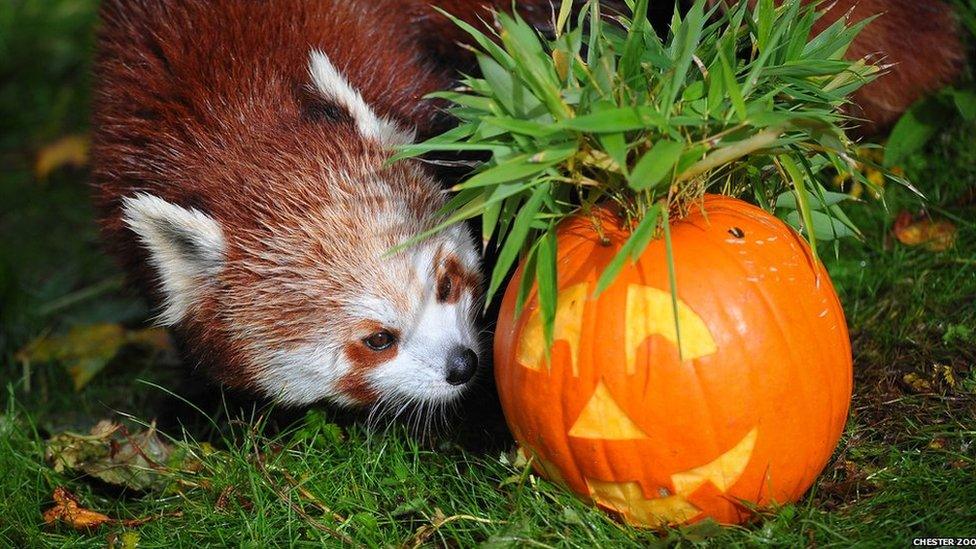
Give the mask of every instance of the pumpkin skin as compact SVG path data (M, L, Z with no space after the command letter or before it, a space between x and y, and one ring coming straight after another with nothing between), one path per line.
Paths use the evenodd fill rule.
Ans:
M848 412L852 387L851 347L843 311L826 271L797 233L769 213L734 198L707 195L701 208L671 225L682 349L679 357L663 238L652 242L637 262L626 264L612 285L596 299L591 295L600 274L629 236L606 209L598 213L608 245L597 235L592 218L570 218L559 227L557 266L559 295L554 344L546 360L536 291L534 287L519 318L514 314L521 267L503 298L494 344L495 373L503 409L513 435L541 474L637 526L652 527L693 522L710 517L722 523L741 523L751 516L749 508L794 502L810 487L827 462L840 437Z

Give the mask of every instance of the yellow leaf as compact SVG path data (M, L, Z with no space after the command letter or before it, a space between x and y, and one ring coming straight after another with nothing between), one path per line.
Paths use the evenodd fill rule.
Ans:
M34 168L34 173L37 179L44 180L53 172L63 167L68 166L79 168L88 164L90 143L88 137L84 135L70 135L61 138L41 148L37 155Z
M908 373L903 376L903 382L911 388L914 392L921 393L927 393L932 391L933 389L931 382L914 373Z
M893 232L896 238L903 244L907 246L916 246L921 245L926 249L932 251L944 251L953 247L955 243L957 230L954 224L945 220L934 220L927 218L917 219L908 212L901 212L893 225Z
M139 344L159 349L168 347L168 336L163 329L128 330L117 324L94 324L73 327L66 334L53 336L47 335L34 340L16 354L18 360L25 363L38 362L58 362L64 365L72 379L76 390L83 388L126 344Z

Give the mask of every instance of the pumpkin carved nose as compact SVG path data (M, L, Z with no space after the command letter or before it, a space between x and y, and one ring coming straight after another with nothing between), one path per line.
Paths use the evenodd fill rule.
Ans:
M478 368L478 356L473 350L465 348L458 348L448 356L446 368L446 381L452 385L461 385L466 383L472 379Z

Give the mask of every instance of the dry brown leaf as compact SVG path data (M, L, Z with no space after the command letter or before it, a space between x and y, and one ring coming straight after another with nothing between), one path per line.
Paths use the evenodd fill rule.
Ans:
M42 147L37 154L34 169L34 173L37 179L44 180L53 172L65 166L70 166L78 168L83 167L88 163L90 144L89 138L85 135L68 135Z
M128 330L117 324L102 323L72 327L65 335L46 335L34 340L18 352L16 358L23 363L56 361L63 364L71 377L76 390L80 390L115 357L121 348L130 344L144 345L158 349L168 348L169 344L167 331L157 328L138 330Z
M933 220L927 217L917 218L907 211L903 211L897 217L892 230L896 238L903 244L909 246L923 245L929 251L944 251L953 247L955 242L957 230L954 224L946 220Z
M112 518L107 515L82 507L77 497L67 489L59 486L55 488L52 497L54 505L43 512L43 518L46 525L54 527L61 522L77 530L88 530L97 528L107 524L112 525L121 525L127 527L136 527L155 520L166 517L179 517L183 515L181 511L136 519L121 520ZM130 536L129 540L134 539Z
M78 530L93 529L115 521L107 515L81 507L78 502L77 497L63 487L58 487L54 490L52 498L56 504L42 513L46 525L53 526L59 523L64 523Z

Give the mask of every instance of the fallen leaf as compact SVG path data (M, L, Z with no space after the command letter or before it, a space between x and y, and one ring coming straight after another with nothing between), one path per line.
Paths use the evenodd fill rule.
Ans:
M64 487L56 487L52 495L54 502L53 506L44 511L43 518L46 525L55 526L60 523L66 524L77 530L85 530L94 529L107 524L114 524L129 527L136 527L161 518L183 516L181 511L136 519L119 520L81 506L77 497ZM135 547L139 539L138 534L133 532L129 535L121 535L122 547Z
M933 389L931 382L927 380L915 373L908 373L903 376L902 380L911 390L917 393L930 393Z
M160 439L153 425L144 431L130 434L123 425L104 420L94 426L88 435L66 432L54 436L48 440L44 456L57 472L71 471L84 473L108 483L138 490L155 490L165 488L178 472L189 473L199 469L198 462L185 454L175 455L173 446ZM179 463L173 463L174 458L179 458Z
M88 137L84 135L68 135L42 147L37 154L34 169L34 173L37 179L44 180L53 172L65 166L71 166L77 168L84 167L88 163L90 143Z
M938 380L950 389L955 389L957 384L957 380L951 366L943 364L935 364L933 367L933 378Z
M944 251L954 246L957 229L954 224L945 220L933 220L927 217L919 218L904 210L897 217L892 230L896 238L903 244L909 246L921 245L931 251Z
M68 525L77 530L92 529L114 521L109 516L81 507L78 502L77 497L63 487L57 487L54 491L52 498L56 504L42 513L46 525L52 526L60 522Z
M117 324L102 323L72 327L65 335L46 335L36 339L18 352L16 356L19 361L26 364L33 362L60 362L65 366L72 379L75 390L80 390L115 357L122 347L132 344L143 345L158 349L168 348L169 344L168 336L165 330L157 328L138 330L128 330Z

